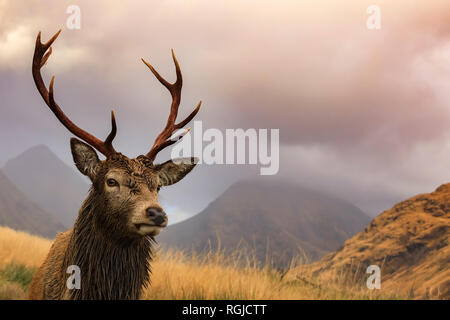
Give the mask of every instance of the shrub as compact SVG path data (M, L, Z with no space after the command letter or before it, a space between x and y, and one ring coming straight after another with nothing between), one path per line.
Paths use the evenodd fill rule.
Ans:
M23 290L27 290L31 282L33 275L36 270L35 268L31 268L20 264L10 263L4 267L0 272L0 278L7 282L14 283L20 285Z

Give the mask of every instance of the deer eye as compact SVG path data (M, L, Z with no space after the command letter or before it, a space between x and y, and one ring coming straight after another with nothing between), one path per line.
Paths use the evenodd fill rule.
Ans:
M116 186L118 186L118 182L114 179L110 178L111 179L107 179L107 185L111 187Z
M162 188L158 186L157 188L157 192L161 191L159 190Z

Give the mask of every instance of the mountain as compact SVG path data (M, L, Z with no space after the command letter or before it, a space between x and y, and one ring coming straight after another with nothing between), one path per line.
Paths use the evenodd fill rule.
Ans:
M46 146L40 145L27 150L15 158L8 161L2 170L10 180L30 199L46 211L50 213L67 228L70 228L73 224L83 201L87 195L89 188L88 183L72 168L67 165L62 161Z
M370 220L363 212L353 205L318 192L291 185L273 182L264 183L253 181L245 181L234 184L222 195L208 206L205 210L191 218L168 227L159 236L158 241L162 247L171 247L199 252L207 248L217 249L220 242L220 248L231 251L239 246L248 249L260 262L264 262L268 256L275 265L286 267L294 256L304 254L311 260L315 260L327 253L337 249L344 241L364 228Z
M381 269L381 289L393 290L419 298L435 298L450 299L450 183L441 186L431 193L418 195L396 205L391 209L384 212L372 221L364 230L345 242L339 250L326 256L321 260L309 266L297 268L285 277L288 281L298 279L301 275L309 272L316 277L334 277L338 275L347 274L364 286L368 276L365 271L369 265L378 265Z
M35 234L50 238L54 238L57 232L64 231L66 228L60 223L50 214L44 211L34 203L28 199L26 195L19 191L15 185L0 171L0 225L10 227L14 229L26 231Z

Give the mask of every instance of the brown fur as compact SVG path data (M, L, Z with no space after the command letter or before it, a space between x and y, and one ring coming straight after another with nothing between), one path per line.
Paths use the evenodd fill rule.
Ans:
M77 141L72 149L77 167L83 172L89 173L93 184L89 194L82 206L73 228L57 236L46 259L33 278L29 292L29 299L138 299L143 288L148 286L153 238L152 234L143 235L137 232L135 226L129 222L145 218L145 210L139 209L149 206L160 207L157 201L157 187L164 185L160 180L168 179L173 183L177 182L196 165L177 165L177 171L173 164L154 166L143 158L130 159L118 153L104 161L100 161L94 157L92 148ZM81 271L81 289L67 289L66 282L69 276L66 272L69 265L77 265ZM105 181L113 172L120 181L120 189L116 190L107 186Z

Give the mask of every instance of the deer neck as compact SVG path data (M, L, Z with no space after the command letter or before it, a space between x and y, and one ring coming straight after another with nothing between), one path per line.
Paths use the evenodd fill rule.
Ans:
M70 265L75 265L80 268L81 276L81 288L69 290L69 296L73 299L139 299L142 289L147 286L149 279L150 264L153 238L115 238L105 232L99 231L96 227L96 214L104 214L101 208L92 201L92 191L84 203L74 226L65 259L66 268Z

